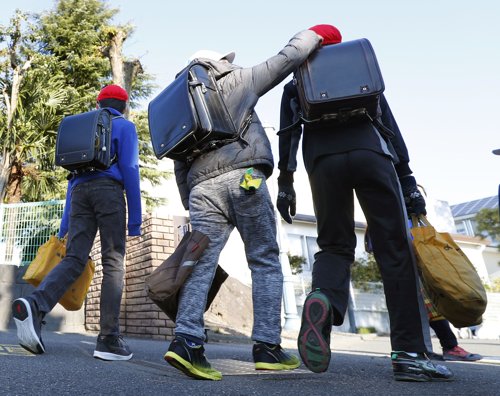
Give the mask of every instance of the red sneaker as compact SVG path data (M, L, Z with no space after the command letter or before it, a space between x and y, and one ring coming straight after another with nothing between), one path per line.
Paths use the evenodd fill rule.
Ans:
M458 345L453 348L447 350L443 350L443 359L447 361L476 361L482 359L482 356L478 354L473 354L465 350Z

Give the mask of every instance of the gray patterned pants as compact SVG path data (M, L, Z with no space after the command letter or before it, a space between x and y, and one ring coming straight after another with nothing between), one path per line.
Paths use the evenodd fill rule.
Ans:
M283 287L283 278L279 256L279 250L276 239L276 226L273 206L264 176L259 170L254 169L254 177L264 178L260 188L250 193L239 186L246 169L238 169L202 182L195 186L190 193L189 204L192 228L205 234L211 239L209 244L181 291L178 314L176 320L176 334L185 334L200 340L204 340L204 313L209 289L214 276L220 254L234 228L238 230L244 243L246 259L252 276L252 294L254 317L252 340L277 344L281 343L281 302Z

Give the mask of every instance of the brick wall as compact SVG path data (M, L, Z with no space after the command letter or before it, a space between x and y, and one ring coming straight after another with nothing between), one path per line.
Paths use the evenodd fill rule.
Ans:
M160 339L164 340L173 338L174 323L149 299L144 287L144 279L167 258L173 252L179 241L178 228L187 222L185 218L168 215L159 215L147 214L143 220L141 237L128 237L125 262L125 271L124 288L120 316L120 327L122 334L137 337ZM96 271L86 300L85 326L88 331L99 332L99 309L100 287L102 279L102 270L99 238L97 238L91 253L96 265Z

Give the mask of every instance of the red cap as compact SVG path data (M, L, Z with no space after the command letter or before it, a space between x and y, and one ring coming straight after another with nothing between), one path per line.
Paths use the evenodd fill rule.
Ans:
M342 36L339 30L334 26L326 24L320 24L314 26L308 29L313 31L323 38L322 45L338 44L342 42Z
M109 99L111 98L123 101L127 101L128 99L128 95L125 89L124 89L117 85L108 85L101 90L97 98L97 102L105 99Z

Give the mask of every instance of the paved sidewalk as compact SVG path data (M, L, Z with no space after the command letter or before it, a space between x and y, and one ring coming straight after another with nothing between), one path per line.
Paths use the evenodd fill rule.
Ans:
M391 349L389 336L378 336L375 334L368 334L364 335L347 333L332 332L331 347L333 352L342 352L354 354L370 354L376 356L389 356ZM479 363L500 364L500 340L476 339L458 339L459 345L471 353L481 354L483 358ZM209 342L226 343L251 343L250 337L225 333L223 328L220 332L208 331ZM284 331L282 333L282 347L290 349L296 349L297 345L296 341L298 336L298 331ZM438 339L434 336L432 340L434 352L441 354L442 352Z
M255 371L251 354L251 341L246 337L209 332L209 342L206 346L206 354L213 366L223 373L223 381L198 381L185 376L164 361L163 356L170 342L124 337L134 353L133 359L127 362L106 362L91 358L97 338L95 334L44 332L42 336L47 350L43 355L32 355L19 347L15 330L0 331L0 396L21 395L148 395L287 395L395 395L497 395L500 387L500 342L496 340L459 340L461 346L470 351L484 355L485 359L478 362L439 362L446 365L455 373L456 381L443 383L414 383L393 381L389 356L390 346L389 337L364 336L333 332L332 345L332 360L327 373L313 374L302 365L298 370L282 372ZM295 332L284 332L282 346L291 352L297 354ZM441 352L436 343L435 352Z

